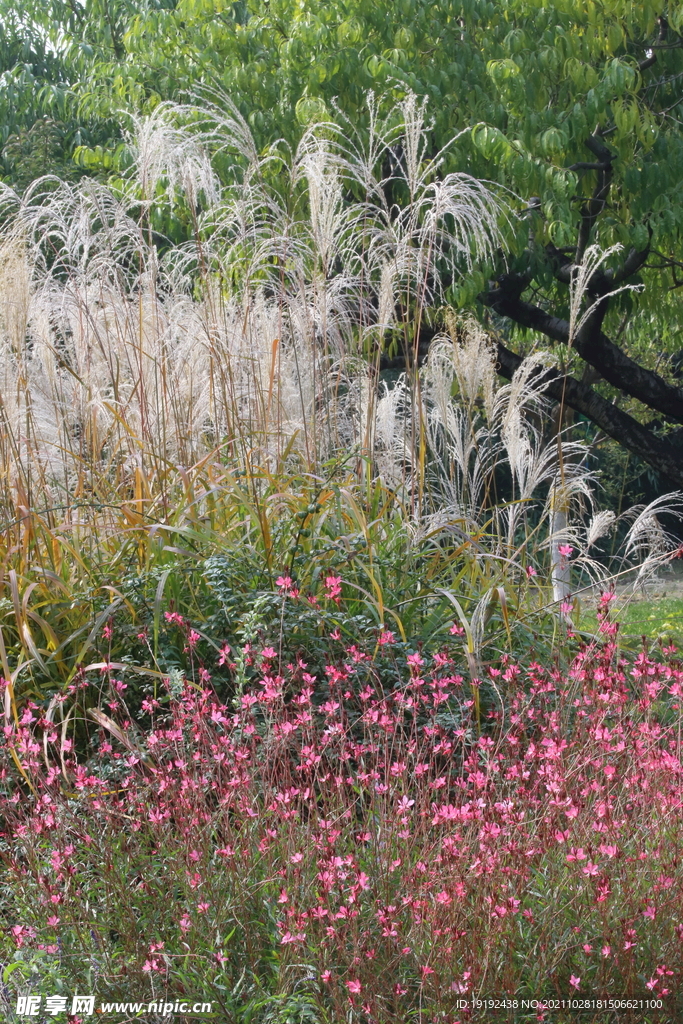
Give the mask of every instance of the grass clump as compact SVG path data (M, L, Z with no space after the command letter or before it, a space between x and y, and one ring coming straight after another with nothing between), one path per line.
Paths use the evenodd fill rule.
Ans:
M501 197L464 175L439 177L440 159L428 160L425 112L409 98L363 150L325 125L309 129L293 157L258 153L237 112L161 107L130 142L135 172L114 187L41 180L20 199L5 192L7 286L0 294L0 505L5 517L0 546L0 662L3 674L2 839L5 980L11 995L96 988L102 999L174 1002L191 992L212 1002L219 1020L377 1024L401 1019L438 1024L457 1012L461 999L498 994L549 1002L582 993L661 998L675 1012L680 975L680 666L674 649L627 658L608 614L610 578L634 565L642 579L680 553L661 516L681 517L680 494L629 511L623 550L608 564L600 548L617 517L595 509L587 446L552 428L542 381L551 356L533 350L508 385L497 379L495 339L473 321L446 309L423 362L419 327L445 298L447 280L492 257L509 217ZM177 247L153 235L155 209L180 205L196 226L192 244ZM580 617L575 595L598 584L606 591L591 631ZM235 152L235 186L220 192L210 164L217 151ZM384 165L390 155L407 201L400 210L388 204ZM406 370L391 380L381 375L385 354L402 353Z

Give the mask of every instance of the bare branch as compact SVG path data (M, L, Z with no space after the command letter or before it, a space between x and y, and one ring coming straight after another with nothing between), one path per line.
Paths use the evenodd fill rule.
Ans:
M592 197L583 207L581 212L582 217L577 244L575 263L581 263L586 249L589 243L593 227L597 218L604 208L611 188L613 155L601 139L602 131L598 125L593 133L584 143L598 159L602 166L598 173L598 179Z
M668 23L665 17L661 16L658 20L659 30L657 42L652 45L647 52L646 59L639 63L638 69L641 74L656 63L657 59L657 55L656 50L663 49L668 31Z
M564 376L556 370L543 370L539 368L536 384L543 380L545 393L558 402L562 402L581 414L586 416L606 434L627 447L654 468L665 473L677 487L683 486L683 447L679 431L671 438L659 437L632 417L598 394L593 388L571 376ZM510 380L524 360L498 341L497 346L497 371Z
M595 310L573 340L571 345L582 358L596 368L609 383L642 402L670 420L683 423L683 391L667 382L655 372L648 370L632 359L599 329L605 310ZM570 340L570 325L568 321L554 316L544 310L520 299L519 279L513 280L511 289L507 287L507 279L504 275L498 281L498 287L481 296L480 300L500 315L509 318L521 326L537 331L558 342L568 344Z
M608 163L600 162L577 162L566 169L572 171L586 170L590 171L591 170L602 171L607 170L610 165Z

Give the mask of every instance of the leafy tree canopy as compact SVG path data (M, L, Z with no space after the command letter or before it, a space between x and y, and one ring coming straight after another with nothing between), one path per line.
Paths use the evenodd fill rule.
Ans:
M569 377L562 385L561 398L676 482L683 483L681 361L669 357L681 346L677 324L683 275L681 183L683 179L683 6L674 0L434 0L178 0L2 0L0 111L6 176L21 185L29 171L63 168L71 154L83 172L105 174L123 158L120 130L126 112L150 110L162 100L184 98L201 85L221 88L235 100L262 146L280 137L292 143L311 120L336 118L338 108L361 129L367 116L366 93L371 89L389 105L410 90L429 101L434 151L463 131L450 150L443 170L463 170L506 187L520 216L510 228L508 261L453 282L449 298L457 306L476 304L501 329L500 370L513 373L525 331L541 332L558 345ZM620 246L580 279L578 270L597 243L603 250ZM579 329L571 296L583 312L594 307Z

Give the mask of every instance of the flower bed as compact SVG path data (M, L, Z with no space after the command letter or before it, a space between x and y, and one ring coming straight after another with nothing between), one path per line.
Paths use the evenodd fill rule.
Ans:
M330 645L324 679L313 676L303 660L281 666L272 645L250 651L255 675L234 701L220 703L204 669L202 682L170 681L165 692L144 702L143 732L134 732L115 679L96 751L81 764L59 745L58 731L29 708L19 725L4 730L6 796L3 830L5 957L20 967L10 975L17 992L94 986L108 998L178 999L190 991L211 1000L224 1019L369 1022L487 1020L487 1009L474 1009L473 996L541 1003L517 1019L575 1019L541 1008L564 998L661 1000L671 1014L680 1003L683 934L681 710L683 671L671 648L659 662L642 653L631 665L620 659L615 636L581 650L565 670L515 664L506 656L479 681L462 678L454 646L407 656L401 685L388 692L380 684L379 660L391 656L393 635L385 630L374 647ZM485 688L494 695L477 730L474 711Z

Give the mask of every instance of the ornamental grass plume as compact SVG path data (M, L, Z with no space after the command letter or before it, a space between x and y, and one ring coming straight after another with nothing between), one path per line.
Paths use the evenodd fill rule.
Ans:
M243 465L249 460L271 469L283 458L316 472L342 449L373 445L376 381L358 368L380 354L378 330L404 334L407 344L420 306L440 295L439 261L457 274L499 247L504 203L490 188L464 174L442 175L443 154L428 159L425 111L412 96L381 122L370 98L372 133L366 145L332 125L311 126L292 155L277 145L259 155L248 126L227 98L206 94L201 109L161 103L150 119L134 122L126 141L131 167L113 187L87 179L71 184L49 176L35 181L21 198L3 185L0 205L4 224L2 262L8 274L0 315L3 499L8 511L16 504L12 488L20 488L31 508L71 507L87 494L115 505L141 472L155 498L175 469L226 453ZM387 203L388 181L381 170L389 150L395 165L393 180L409 182L410 198L401 210ZM192 237L174 246L154 225L186 220ZM211 162L230 159L229 184L221 186Z
M224 97L208 92L199 107L161 104L148 121L134 122L127 138L131 167L114 185L40 178L20 198L4 185L0 198L5 228L1 254L7 285L0 297L0 506L8 523L26 523L18 571L47 563L54 572L64 535L78 529L103 559L102 544L134 526L158 530L181 500L190 502L193 529L201 512L188 490L188 469L234 467L252 477L297 473L326 477L329 465L355 453L355 480L344 478L361 489L378 481L393 491L417 538L461 530L514 572L547 560L559 543L571 543L578 552L566 590L606 574L592 547L599 534L585 524L594 502L585 446L565 438L549 444L541 426L548 409L536 371L551 359L538 351L526 359L510 384L498 385L491 339L470 319L450 319L446 333L434 339L425 366L416 365L420 326L433 305L444 300L447 282L500 250L508 211L503 196L463 173L443 173L446 150L431 156L425 107L411 95L384 119L369 96L369 134L363 143L350 125L315 124L305 130L293 154L278 143L261 155L236 107ZM660 564L671 546L659 526L664 505L676 510L674 495L636 520L625 553L647 567ZM408 370L396 380L379 379L381 348L402 344ZM183 222L190 231L188 240L174 244L155 227ZM221 186L215 161L230 161ZM559 531L555 511L567 508Z

